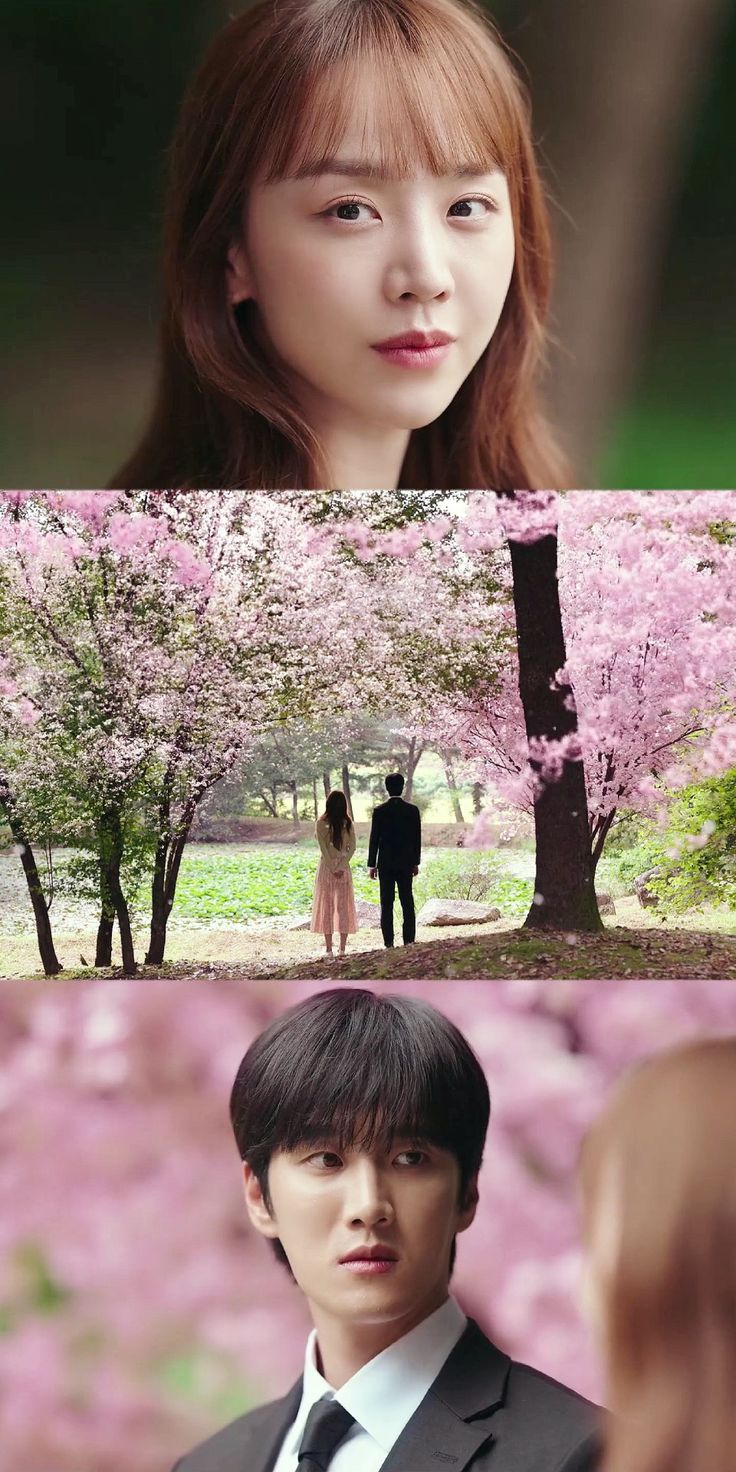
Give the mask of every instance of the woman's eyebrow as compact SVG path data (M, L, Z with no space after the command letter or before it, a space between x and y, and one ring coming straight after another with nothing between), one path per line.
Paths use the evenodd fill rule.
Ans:
M392 174L377 161L368 159L344 159L334 156L328 156L316 161L308 161L296 169L290 176L296 180L317 179L327 175L336 175L385 182L397 182L396 176ZM467 163L446 177L465 179L481 178L497 170L497 165L490 164L487 170L479 170L475 163Z

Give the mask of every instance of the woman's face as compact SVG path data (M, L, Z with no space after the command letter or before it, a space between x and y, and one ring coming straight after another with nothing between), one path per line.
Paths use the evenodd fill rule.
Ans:
M353 125L322 174L253 185L241 242L229 254L231 301L254 298L268 339L293 373L297 396L311 426L324 435L347 426L373 426L407 433L433 421L447 408L493 336L510 283L514 260L514 233L506 179L501 172L438 178L420 169L409 181L370 175L371 166L379 154L366 95L366 126ZM452 340L433 362L410 366L378 351L375 345L410 331L447 333Z

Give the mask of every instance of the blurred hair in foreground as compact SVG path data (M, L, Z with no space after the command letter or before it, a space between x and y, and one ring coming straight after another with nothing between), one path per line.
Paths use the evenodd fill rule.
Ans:
M612 1420L603 1472L733 1472L736 1467L736 1036L692 1043L645 1062L624 1078L582 1147L581 1172L587 1230L597 1282Z

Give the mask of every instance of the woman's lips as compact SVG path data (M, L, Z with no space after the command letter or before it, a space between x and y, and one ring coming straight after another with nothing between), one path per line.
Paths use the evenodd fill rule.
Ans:
M373 349L385 360L402 367L409 368L430 368L445 360L453 346L452 341L434 346L418 348L408 347L377 346Z

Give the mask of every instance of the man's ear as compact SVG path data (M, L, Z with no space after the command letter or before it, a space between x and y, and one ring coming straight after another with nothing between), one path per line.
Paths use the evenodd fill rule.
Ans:
M243 1170L244 1192L247 1210L252 1225L263 1236L274 1239L279 1235L278 1228L275 1221L267 1207L259 1181L252 1169L247 1162L243 1162Z
M233 243L227 251L227 275L228 297L230 305L234 306L250 298L254 295L251 275L244 247L241 243Z
M478 1174L476 1173L469 1181L467 1186L463 1205L460 1209L456 1231L461 1232L467 1229L472 1223L475 1217L479 1201L478 1184Z

